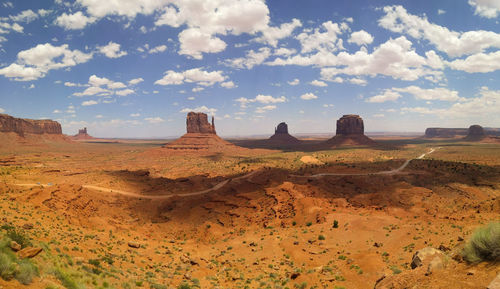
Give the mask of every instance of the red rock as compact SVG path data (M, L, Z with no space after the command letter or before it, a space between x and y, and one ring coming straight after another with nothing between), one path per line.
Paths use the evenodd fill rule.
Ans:
M19 258L32 258L39 254L43 249L42 248L34 247L27 247L17 252Z
M83 129L79 129L78 134L77 134L72 137L70 137L74 140L80 140L93 139L93 137L88 134L87 129L85 126Z
M275 129L275 134L268 139L267 142L268 143L275 145L288 145L299 144L300 142L299 140L288 133L288 127L286 123L282 121Z
M364 124L362 118L358 115L345 115L338 120L337 121L336 136L326 141L322 146L329 147L347 146L354 145L375 145L376 142L364 135Z
M58 122L50 120L37 120L17 118L4 114L0 114L0 132L14 132L22 136L25 134L55 134L62 135L62 130L61 126Z
M209 124L208 121L207 115L204 113L189 112L187 116L186 122L187 128L187 133L199 133L216 134L214 122L214 118L212 115L212 124Z

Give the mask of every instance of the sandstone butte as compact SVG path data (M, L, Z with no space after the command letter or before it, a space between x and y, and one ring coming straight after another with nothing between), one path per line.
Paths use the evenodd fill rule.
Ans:
M61 126L58 122L51 120L37 120L17 118L4 114L0 114L0 132L8 133L11 132L16 133L20 136L24 136L26 134L45 134L62 135L62 130Z
M211 124L208 122L208 118L205 113L189 112L186 119L186 127L187 133L178 139L165 145L164 148L171 150L177 150L192 151L205 150L222 151L227 149L236 148L236 146L224 140L217 136L213 116Z
M358 115L348 114L350 115L343 115L336 123L336 135L332 138L326 141L324 144L329 147L341 146L348 145L375 145L376 142L364 135L364 124L362 118Z
M267 140L269 143L282 145L299 144L300 142L301 141L289 134L288 130L288 126L285 122L281 122L275 129L275 133Z
M71 137L71 139L76 140L82 140L93 139L93 137L88 134L87 129L85 126L83 129L79 129L78 134L75 135Z

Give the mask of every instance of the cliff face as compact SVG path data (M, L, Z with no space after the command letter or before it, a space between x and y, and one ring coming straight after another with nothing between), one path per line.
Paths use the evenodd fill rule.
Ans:
M364 126L362 118L358 115L345 115L339 119L336 124L337 125L336 132L337 135L363 135L364 133Z
M427 128L425 132L425 136L428 137L448 137L463 136L467 135L468 131L466 128Z
M37 120L16 118L5 114L0 114L0 132L14 132L22 136L25 134L62 134L62 130L61 126L58 122L50 120Z
M186 119L187 133L193 133L212 134L216 134L214 122L213 116L212 119L212 123L211 125L208 121L207 115L204 113L189 112Z

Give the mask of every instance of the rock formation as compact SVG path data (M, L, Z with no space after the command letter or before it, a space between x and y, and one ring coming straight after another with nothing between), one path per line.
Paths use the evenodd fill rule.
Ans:
M222 139L216 135L214 120L212 116L212 124L208 123L207 115L204 113L188 112L186 122L187 133L178 139L165 145L165 148L172 150L181 150L196 151L201 150L222 151L231 148L235 148L236 146Z
M343 115L336 123L336 135L332 138L326 141L325 143L328 147L332 147L348 145L372 145L376 144L376 142L364 135L364 124L362 118L358 115Z
M212 116L211 124L208 123L208 119L206 114L204 113L189 112L186 119L187 133L193 133L212 134L216 134L214 122L214 117Z
M467 134L467 129L465 128L427 128L425 131L425 137L432 138L452 138L458 136L466 136Z
M297 144L301 142L299 140L288 133L288 126L285 122L281 122L275 129L275 134L266 141L270 144L277 145L284 145L282 146Z
M485 133L483 127L479 125L471 125L468 130L467 138L468 137L473 138L481 138L485 136Z
M364 133L364 126L363 121L359 115L345 115L338 120L337 119L336 128L336 134L339 135L363 135Z
M93 139L93 137L88 134L87 129L85 126L83 129L79 129L78 134L75 135L71 138L74 140L82 140Z
M17 118L4 114L0 114L0 132L12 132L16 133L20 136L24 136L26 134L49 134L62 135L62 130L61 126L58 122L50 120L37 120Z

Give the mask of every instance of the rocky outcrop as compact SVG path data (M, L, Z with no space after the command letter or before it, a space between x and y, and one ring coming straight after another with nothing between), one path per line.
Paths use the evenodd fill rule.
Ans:
M285 122L281 122L275 129L275 134L266 141L270 144L280 146L292 145L300 143L300 141L299 140L288 133L288 126Z
M88 134L87 129L85 126L83 129L79 129L78 134L77 134L72 137L70 137L74 140L82 140L93 139L93 137Z
M37 120L17 118L4 114L0 114L0 132L13 132L23 136L26 134L53 134L62 135L62 130L61 126L58 122L50 120Z
M208 123L207 115L204 113L188 112L186 123L187 133L180 138L165 145L164 147L169 150L186 151L223 151L227 149L236 148L236 146L222 139L216 135L214 120L212 116L212 124Z
M186 122L187 128L187 133L193 133L212 134L216 134L214 122L214 118L212 115L212 121L211 125L208 121L207 114L203 113L189 112L187 116Z
M467 137L472 138L481 138L485 136L485 133L483 127L479 125L471 125L468 130L468 132Z
M364 135L364 124L362 119L359 115L355 115L349 114L351 115L343 115L338 121L337 119L336 128L336 134L339 135Z
M432 138L450 138L458 136L466 136L468 130L465 128L427 128L425 131L425 137Z
M350 115L343 115L336 123L336 135L332 138L326 141L322 146L328 148L342 146L372 145L376 145L376 142L364 135L364 124L362 118L358 115L348 114Z

